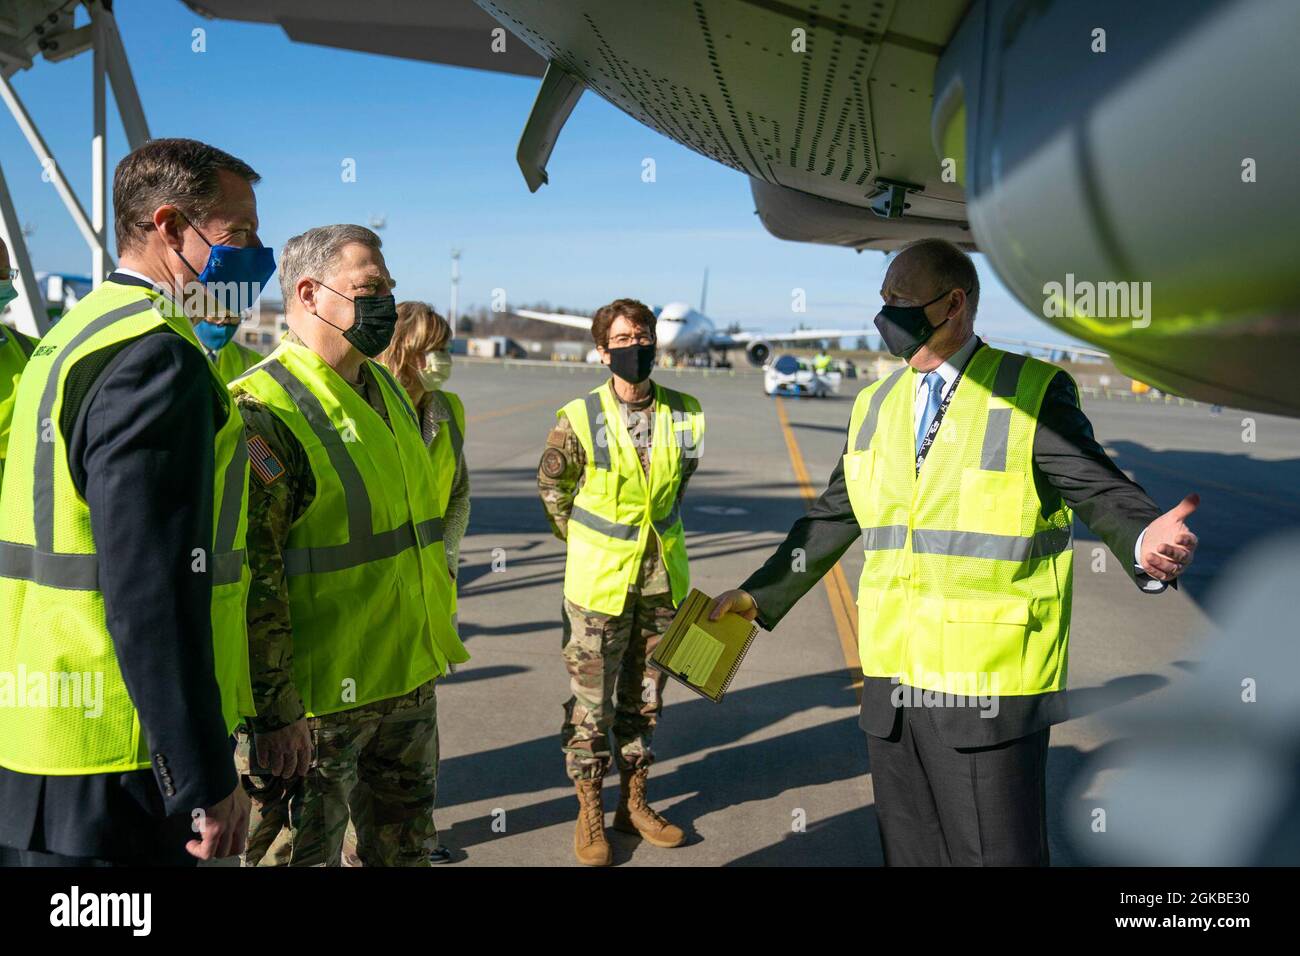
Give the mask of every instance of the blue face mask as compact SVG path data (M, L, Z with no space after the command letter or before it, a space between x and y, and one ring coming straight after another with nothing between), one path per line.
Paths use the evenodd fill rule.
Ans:
M0 311L17 298L18 292L12 279L0 280Z
M191 226L210 248L208 259L203 271L198 273L178 251L177 255L191 272L196 272L197 281L204 285L209 297L218 303L228 315L238 315L250 309L276 269L272 248L263 246L238 247L226 245L212 245L191 222Z
M195 334L206 348L215 353L228 344L234 337L238 328L237 324L222 324L201 320L194 325Z

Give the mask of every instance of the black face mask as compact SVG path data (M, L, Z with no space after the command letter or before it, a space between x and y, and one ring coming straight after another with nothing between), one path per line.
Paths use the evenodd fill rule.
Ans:
M655 344L645 345L634 344L622 347L608 349L610 360L609 366L612 372L620 378L632 384L639 384L648 378L653 368L656 354Z
M388 347L394 333L397 316L395 297L391 294L379 296L369 295L360 295L353 298L338 292L322 282L322 286L354 303L354 323L352 327L341 331L344 339L369 359L376 357ZM335 328L340 328L317 314L318 319Z
M880 333L885 346L893 356L908 360L928 341L937 330L947 323L947 319L937 325L931 325L925 314L925 308L950 294L950 290L919 306L905 306L883 305L873 322Z

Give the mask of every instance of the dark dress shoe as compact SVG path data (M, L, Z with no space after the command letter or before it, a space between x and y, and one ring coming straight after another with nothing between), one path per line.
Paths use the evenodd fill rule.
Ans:
M429 860L431 864L445 864L453 861L454 857L452 851L448 849L445 845L439 844L429 853Z

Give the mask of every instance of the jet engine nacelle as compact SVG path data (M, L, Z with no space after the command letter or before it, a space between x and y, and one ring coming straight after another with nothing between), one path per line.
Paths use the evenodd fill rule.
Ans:
M747 359L752 366L760 368L764 367L771 357L771 347L769 343L765 341L758 340L748 344L746 348L746 355Z
M934 78L933 138L939 157L955 157L957 179L965 186L969 221L980 248L1014 297L1053 326L1105 349L1121 371L1157 388L1206 402L1289 415L1300 414L1294 371L1300 351L1300 278L1294 262L1294 228L1300 216L1300 192L1287 182L1267 182L1264 168L1295 169L1300 161L1294 93L1300 83L1300 62L1290 50L1300 25L1300 6L1292 0L1188 0L1184 3L1135 5L1114 0L1082 4L976 0L939 61ZM1100 57L1101 24L1123 18L1123 41Z

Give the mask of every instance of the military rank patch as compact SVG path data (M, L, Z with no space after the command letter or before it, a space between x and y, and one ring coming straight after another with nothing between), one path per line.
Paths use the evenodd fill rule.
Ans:
M557 425L548 434L547 440L546 444L551 447L560 448L564 447L565 441L565 430Z
M258 476L264 485L270 485L285 473L285 468L261 435L256 435L247 440L247 445L251 468Z
M543 453L541 461L541 470L546 477L554 479L564 474L567 466L566 456L555 447L547 447Z

